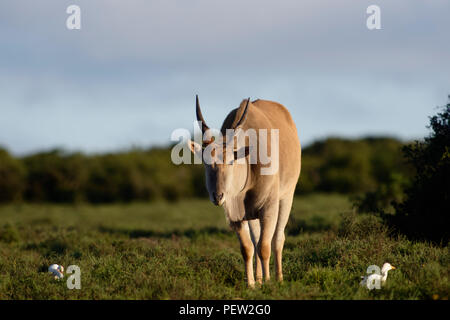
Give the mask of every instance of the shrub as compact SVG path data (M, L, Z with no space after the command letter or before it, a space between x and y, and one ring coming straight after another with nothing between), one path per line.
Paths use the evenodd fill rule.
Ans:
M403 181L408 179L411 170L404 165L401 151L402 143L394 138L383 137L369 138L354 140L335 138L329 138L325 140L316 142L304 149L302 156L302 170L299 183L296 192L298 194L312 192L336 192L346 194L360 195L367 192L374 192L384 185L389 188L391 193L399 189L390 184L394 181Z
M86 181L87 173L85 157L81 154L66 154L60 150L54 150L35 154L24 158L23 162L27 170L27 184L25 194L26 199L32 201L57 202L73 202L81 200L83 197L82 190Z
M12 158L6 150L0 148L0 202L9 202L22 199L22 194L25 188L25 168L19 160Z
M403 175L393 172L387 181L378 186L375 191L369 191L362 195L356 195L353 199L355 206L360 213L368 212L384 214L389 212L390 213L394 213L394 204L400 201L404 198L404 188L410 182Z
M94 203L141 201L149 201L157 199L165 199L171 201L189 197L207 197L203 165L174 165L170 158L171 151L170 146L165 148L152 148L147 150L135 149L115 153L88 155L57 150L38 153L15 160L5 150L0 150L0 201L10 202L23 196L25 200L37 202L56 202L71 203L84 200ZM391 138L367 138L354 140L335 138L329 138L312 144L303 150L302 171L296 194L302 194L316 192L334 192L348 194L355 194L385 190L376 199L385 197L386 193L396 196L399 188L391 181L401 181L405 175L401 159L400 147L403 143Z
M412 144L404 147L404 152L407 158L414 167L416 172L411 186L406 189L406 197L404 201L396 204L396 215L388 219L400 231L414 238L425 238L434 241L443 241L447 243L449 239L450 187L450 100L440 113L430 118L431 134L422 141L416 141Z

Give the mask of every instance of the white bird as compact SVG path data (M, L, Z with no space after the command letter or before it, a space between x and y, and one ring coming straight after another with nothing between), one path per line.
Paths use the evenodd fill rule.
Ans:
M381 274L376 274L376 273L365 276L361 276L362 281L361 279L360 285L366 287L370 289L368 284L375 283L373 282L379 281L380 285L384 285L386 281L388 273L388 271L397 269L395 267L388 263L384 263L381 270Z
M48 272L53 274L55 279L60 279L64 277L64 267L61 265L56 264L52 264L48 269Z

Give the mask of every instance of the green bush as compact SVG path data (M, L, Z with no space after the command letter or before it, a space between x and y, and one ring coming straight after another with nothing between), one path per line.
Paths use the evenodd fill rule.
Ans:
M28 201L70 203L81 201L100 203L140 201L150 201L158 199L173 201L184 198L195 197L207 197L203 165L174 165L170 159L171 149L167 148L137 149L115 153L87 155L80 153L69 153L59 150L38 153L18 159L11 158L4 150L0 152L0 187L2 191L0 201L9 202L22 197ZM396 183L405 179L408 173L401 161L401 142L390 138L367 138L356 140L330 138L315 143L303 149L302 171L296 193L301 194L316 192L332 192L346 194L358 194L386 189L379 198L387 193L394 193L394 198L398 200Z
M192 166L176 166L171 162L169 149L152 149L148 151L134 150L125 153L102 155L94 157L90 159L89 176L85 191L87 200L94 203L141 200L145 201L157 199L166 199L170 201L175 201L181 198L191 197L196 195L193 181L195 176Z
M387 181L382 183L373 191L369 191L362 195L357 195L353 197L355 205L359 212L385 213L392 213L395 211L394 204L404 199L404 188L409 184L409 180L399 173L393 172Z
M25 188L25 169L22 163L19 160L12 158L6 150L0 148L0 202L9 202L21 199L23 192Z
M30 201L51 202L75 202L83 199L83 195L82 190L86 182L87 176L86 160L84 156L78 153L72 154L66 154L60 150L54 150L52 151L40 153L25 157L23 161L27 171L27 183L25 193L25 198Z
M430 119L431 134L422 141L418 141L404 148L404 152L407 158L414 167L416 172L411 186L406 189L406 197L404 201L396 204L396 215L388 219L400 231L412 237L429 239L435 241L443 241L447 244L449 239L450 187L450 101L442 111Z
M336 192L346 194L359 195L369 192L376 192L380 186L387 185L392 192L398 189L390 185L395 181L406 181L411 175L411 169L405 166L401 149L404 144L393 138L370 138L356 140L333 138L329 138L325 140L316 142L302 150L302 170L299 183L296 192L298 194L313 192Z

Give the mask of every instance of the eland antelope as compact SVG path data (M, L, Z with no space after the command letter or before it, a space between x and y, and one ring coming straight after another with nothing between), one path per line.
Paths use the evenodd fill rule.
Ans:
M189 147L192 152L205 160L204 154L207 148L211 149L209 163L204 161L206 185L211 201L216 205L223 206L229 225L236 233L240 242L241 251L245 264L247 283L249 287L254 287L255 279L253 268L253 260L255 248L257 253L256 262L256 282L261 283L270 279L269 262L272 247L275 255L275 266L276 276L279 281L283 281L282 266L282 252L285 239L284 230L288 220L292 205L294 193L301 169L301 147L296 127L288 110L279 103L263 100L243 100L238 108L231 111L224 121L219 134L223 141L232 142L233 149L229 152L228 144L221 143L219 139L214 138L202 115L197 95L196 100L196 115L203 134L202 144L189 140ZM276 163L274 172L263 175L263 170L274 164L262 161L261 148L258 155L255 151L262 141L266 144L266 151ZM250 136L244 136L250 129L256 131L256 144L251 142ZM239 142L234 148L234 142L240 135L245 138L239 150ZM267 135L260 135L261 129L266 129Z

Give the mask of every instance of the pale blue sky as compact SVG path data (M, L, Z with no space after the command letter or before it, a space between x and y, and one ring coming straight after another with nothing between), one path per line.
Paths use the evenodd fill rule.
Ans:
M245 1L179 0L93 0L49 1L1 0L0 5L0 144L15 154L23 154L56 147L87 152L112 151L137 146L165 145L169 142L171 132L178 127L193 130L195 94L200 95L204 115L211 127L219 127L226 114L246 97L274 100L284 104L292 112L303 145L329 135L352 137L368 135L393 135L403 139L419 138L427 134L428 117L436 112L436 107L445 104L450 90L450 18L450 2L445 0L351 1L249 0ZM66 30L66 7L74 3L81 7L82 30ZM372 4L380 5L382 30L369 31L366 27L366 8Z

